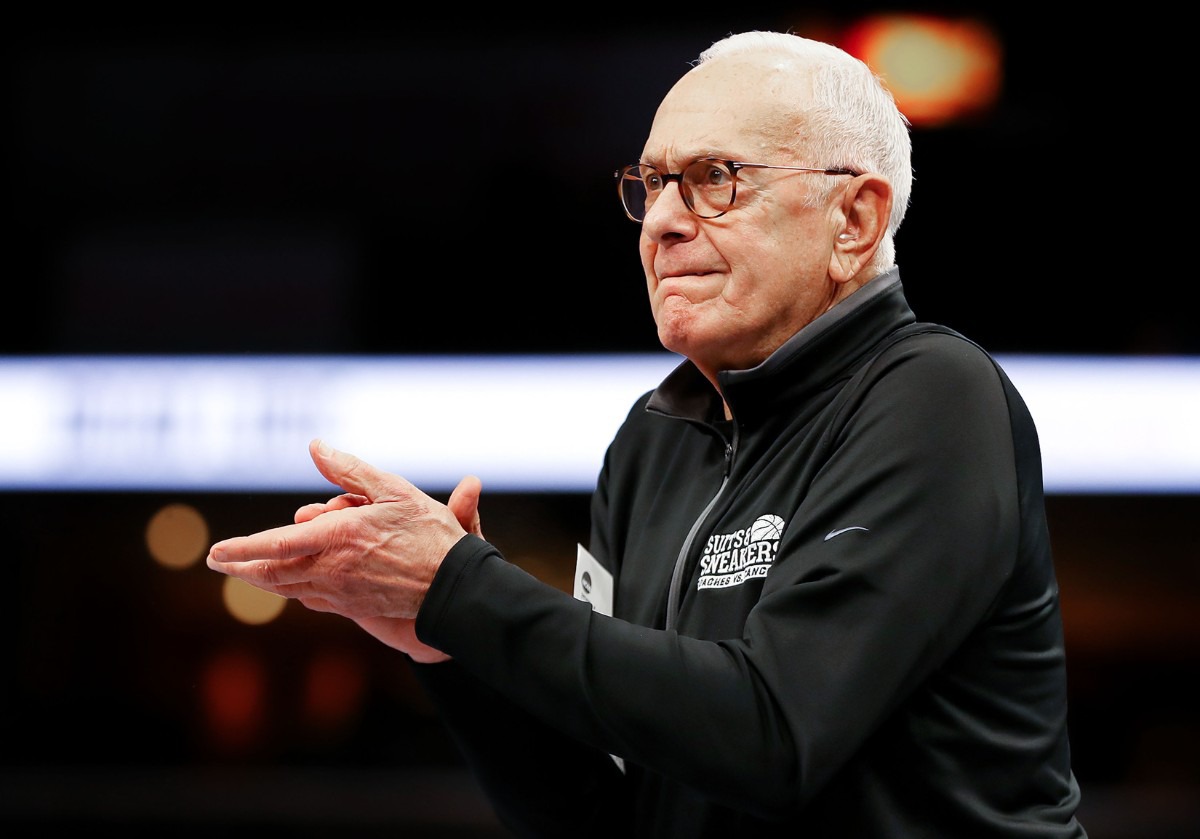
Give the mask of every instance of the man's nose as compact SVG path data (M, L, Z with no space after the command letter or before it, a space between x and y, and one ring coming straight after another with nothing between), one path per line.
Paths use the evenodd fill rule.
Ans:
M690 209L684 199L680 183L676 181L667 183L653 203L646 211L643 226L645 232L653 238L670 232L678 232L682 226L694 229L697 218Z

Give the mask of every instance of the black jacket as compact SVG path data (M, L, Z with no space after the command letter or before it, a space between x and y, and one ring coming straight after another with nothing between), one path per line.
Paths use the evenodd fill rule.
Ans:
M592 505L591 553L615 576L612 618L510 565L484 540L467 536L445 559L418 617L418 637L454 656L453 662L416 668L500 814L518 835L637 837L1084 837L1074 817L1080 794L1069 764L1063 637L1044 506L1039 447L1032 417L1001 368L979 346L943 327L915 322L895 270L873 281L799 333L758 368L722 374L721 386L735 419L726 424L716 392L687 361L635 404L608 449Z

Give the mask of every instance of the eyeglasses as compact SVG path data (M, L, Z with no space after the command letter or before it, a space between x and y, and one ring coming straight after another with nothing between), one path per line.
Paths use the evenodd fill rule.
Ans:
M642 222L649 210L671 181L677 182L684 202L690 211L701 218L708 219L720 217L732 208L735 201L738 171L745 168L776 169L832 175L845 175L856 176L860 173L844 168L818 168L785 166L731 161L714 158L700 158L690 163L679 173L667 173L650 164L634 164L623 167L615 173L619 193L626 215L635 222Z

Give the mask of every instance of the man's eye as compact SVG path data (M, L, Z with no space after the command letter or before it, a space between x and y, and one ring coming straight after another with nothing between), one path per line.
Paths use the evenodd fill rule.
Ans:
M688 167L686 175L688 181L698 187L707 189L727 187L731 178L729 171L721 164L708 161L696 161Z
M709 165L706 169L703 178L703 182L711 186L723 186L729 182L729 174L725 168L718 165Z

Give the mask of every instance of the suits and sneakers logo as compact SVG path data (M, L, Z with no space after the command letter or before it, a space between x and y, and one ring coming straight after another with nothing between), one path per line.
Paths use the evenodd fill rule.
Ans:
M730 533L710 535L700 560L700 574L697 584L697 590L723 588L742 584L749 580L765 577L774 561L785 524L784 520L776 515L766 514L760 516L748 527Z

